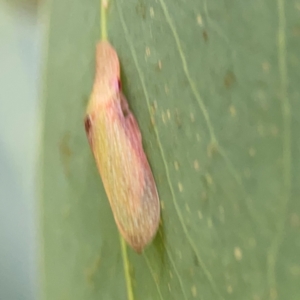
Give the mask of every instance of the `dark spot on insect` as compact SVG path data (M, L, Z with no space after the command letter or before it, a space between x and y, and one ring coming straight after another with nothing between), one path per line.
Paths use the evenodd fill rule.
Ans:
M122 109L123 114L125 118L129 115L129 110L127 109Z
M235 83L236 79L234 73L230 71L228 71L225 76L224 79L224 84L226 88L229 88Z
M86 134L91 147L92 147L92 121L90 115L87 115L85 118L84 122Z
M87 135L89 135L89 134L91 127L92 123L91 125L91 120L89 115L87 115L84 121L85 129Z
M202 35L205 42L209 41L208 40L208 34L206 30L203 30Z
M119 78L117 82L118 86L118 90L121 91L122 87L122 85L120 80Z
M146 19L146 6L144 2L145 1L139 1L139 2L136 6L136 10L137 14L141 16L144 19Z
M124 95L122 94L121 93L120 102L123 115L125 118L129 115L130 111L129 108L128 103Z

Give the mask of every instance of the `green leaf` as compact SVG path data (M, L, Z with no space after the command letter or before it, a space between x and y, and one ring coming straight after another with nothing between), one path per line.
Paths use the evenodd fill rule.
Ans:
M153 243L140 256L128 247L126 262L129 266L130 289L136 299L300 299L300 249L299 152L300 144L298 136L300 103L299 82L299 24L300 5L292 1L254 1L111 0L107 17L108 37L118 53L121 61L123 90L142 130L144 146L156 180L162 207L161 226ZM44 287L46 299L126 299L128 292L124 273L122 253L118 232L84 132L83 119L94 76L95 46L100 36L99 1L52 0L47 2L46 9L50 15L44 96L45 104L45 117L43 141L43 186L42 191Z

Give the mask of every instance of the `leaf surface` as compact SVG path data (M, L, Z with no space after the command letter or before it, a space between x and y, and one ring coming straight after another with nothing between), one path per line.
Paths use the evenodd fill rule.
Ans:
M136 0L115 0L110 3L107 19L108 38L119 54L122 70L122 85L130 106L139 123L143 137L143 144L155 177L162 206L162 224L154 242L140 256L128 248L128 259L134 299L300 299L300 273L299 252L300 248L299 155L299 51L299 21L300 7L295 1L232 1ZM47 8L50 16L44 96L45 110L43 169L43 196L42 200L44 249L45 293L47 299L126 299L127 295L119 237L113 217L84 132L83 119L94 77L95 47L100 35L99 1L51 0Z

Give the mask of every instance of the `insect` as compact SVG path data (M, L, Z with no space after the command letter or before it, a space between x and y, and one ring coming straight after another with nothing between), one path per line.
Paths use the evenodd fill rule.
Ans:
M130 110L126 99L121 90L119 59L115 50L108 41L104 40L98 43L96 50L96 70L95 79L90 100L87 108L85 120L85 128L89 143L93 153L118 228L125 240L139 254L155 235L158 228L160 217L160 210L159 199L154 179L146 156L143 149L141 134L136 119Z

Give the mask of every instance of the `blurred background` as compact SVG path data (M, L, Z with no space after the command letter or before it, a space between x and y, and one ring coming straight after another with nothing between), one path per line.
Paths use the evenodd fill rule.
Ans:
M38 17L38 0L0 0L0 134L0 300L38 299L38 286L37 265L38 260L37 241L38 230L37 197L37 172L38 168L40 123L39 125L41 104L38 100L41 69L41 28Z

